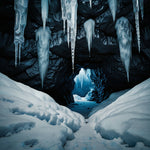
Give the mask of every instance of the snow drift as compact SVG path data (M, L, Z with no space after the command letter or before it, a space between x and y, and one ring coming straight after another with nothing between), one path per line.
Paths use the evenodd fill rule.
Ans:
M138 142L142 142L146 146L150 146L150 78L138 85L133 88L126 93L121 96L115 101L106 107L98 111L89 118L90 125L99 133L100 133L103 138L110 140L120 137L123 141L123 143L128 145L129 146L134 147L137 143Z
M73 132L77 131L84 122L84 118L80 114L73 112L67 108L63 106L58 105L51 97L44 93L33 89L20 83L14 81L10 79L4 75L0 73L0 140L1 150L5 150L9 149L14 150L21 150L25 148L28 149L44 149L61 150L66 141L72 139L74 136Z

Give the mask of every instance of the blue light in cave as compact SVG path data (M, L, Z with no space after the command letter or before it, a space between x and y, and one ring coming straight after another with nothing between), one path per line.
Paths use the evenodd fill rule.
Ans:
M90 69L84 70L86 69L81 68L80 72L79 73L75 78L74 80L75 82L75 86L73 92L73 94L80 95L78 96L85 97L87 94L94 86L92 82L90 77L91 73Z

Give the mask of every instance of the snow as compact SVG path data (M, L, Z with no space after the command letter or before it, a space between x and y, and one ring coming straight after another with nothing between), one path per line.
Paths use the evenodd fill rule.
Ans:
M150 146L150 108L150 78L138 85L121 96L115 101L103 109L101 109L92 115L89 119L89 120L91 127L101 134L102 137L109 140L112 140L119 137L122 139L123 143L125 143L129 146L135 146L138 142L142 142L146 146Z
M100 105L99 105L92 109L92 110L89 115L89 117L93 115L98 111L104 108L112 103L119 97L128 91L130 90L128 88L127 90L123 90L118 92L113 93L105 100L100 103Z
M0 140L1 150L25 150L23 149L32 150L82 150L132 150L149 150L150 146L150 106L150 78L130 90L121 91L111 94L107 100L99 104L93 103L80 96L74 95L80 109L83 105L85 110L87 107L93 108L88 118L84 119L82 115L72 111L67 108L56 103L51 97L44 93L33 89L27 86L9 79L8 77L0 73ZM86 111L84 111L84 115L88 115ZM77 107L76 103L73 107Z
M115 26L118 40L119 43L120 55L123 65L124 64L127 75L127 78L129 82L129 73L130 61L132 53L132 37L131 26L127 18L123 17L122 17L118 19Z
M64 145L66 141L72 139L74 136L73 132L77 131L84 122L84 118L80 114L73 112L67 108L63 106L58 105L51 97L44 93L33 89L20 83L14 81L10 79L4 75L0 73L0 140L1 150L5 150L9 149L13 150L32 149L42 149L62 150Z
M73 95L74 97L75 103L69 105L68 108L69 108L73 111L77 112L81 114L86 118L88 118L88 116L92 109L98 105L99 104L94 101L88 101L85 97L81 97L77 95Z

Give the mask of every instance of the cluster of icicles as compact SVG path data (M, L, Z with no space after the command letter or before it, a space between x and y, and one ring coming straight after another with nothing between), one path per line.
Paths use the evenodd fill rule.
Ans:
M48 18L48 13L50 4L50 0L41 0L41 13L42 17L43 27L40 27L36 32L36 37L38 54L39 68L42 86L43 88L44 78L45 78L48 67L49 61L49 41L51 38L51 32L49 28L50 27L46 27L46 23ZM63 28L65 34L67 31L67 37L68 47L71 47L72 63L72 68L74 72L75 47L76 43L77 25L77 13L78 5L77 0L61 0L61 8L62 12ZM27 18L28 0L14 0L14 7L16 16L15 19L14 35L15 53L15 66L17 66L18 62L18 60L20 64L21 56L21 49L22 45L24 42L24 32L27 22ZM129 82L129 68L131 56L132 52L131 51L132 37L131 26L127 18L123 17L120 17L116 22L116 26L115 26L119 44L120 52L120 56L123 63L125 67L127 74L127 78ZM144 14L144 0L132 0L133 4L133 9L135 16L135 21L137 37L139 53L140 51L140 33L139 16L139 12L141 12L141 16L143 20ZM90 57L90 51L92 43L92 40L95 35L94 31L95 27L95 21L92 19L88 19L84 24L85 34L86 32L86 37L88 45L89 55ZM117 9L117 0L108 0L108 4L112 15L113 21L115 21ZM92 10L92 0L89 0L89 5Z

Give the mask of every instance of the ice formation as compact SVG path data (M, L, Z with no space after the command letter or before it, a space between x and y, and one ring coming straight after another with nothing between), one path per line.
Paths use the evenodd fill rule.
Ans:
M95 35L95 30L94 32L95 26L95 21L92 19L87 20L84 24L84 28L86 33L86 37L88 44L89 56L91 56L91 52L89 51L91 51L92 39Z
M49 5L48 4L48 0L41 0L41 11L43 24L44 29L46 25L46 21L48 17L48 9Z
M112 14L113 20L114 22L115 20L117 8L117 0L108 0L109 7Z
M21 56L21 49L22 45L24 42L24 31L26 26L27 20L27 12L28 4L28 0L15 0L14 2L15 18L14 34L14 38L15 50L15 66L17 66L18 60L19 57L19 62L20 64Z
M70 42L71 42L71 46L72 62L72 68L74 72L74 67L75 51L76 36L77 28L77 9L78 5L77 0L63 0L65 1L61 1L62 17L64 24L63 22L64 26L64 30L65 28L65 23L67 19L67 37L68 47Z
M66 26L65 27L67 17L66 16L66 3L65 5L66 1L67 0L61 0L61 9L62 13L63 25L63 29L65 34L65 30Z
M140 6L141 16L143 20L144 18L144 0L140 0Z
M139 53L140 51L140 31L139 18L139 0L132 0L133 4L133 10L135 14L135 19L136 31L137 37L138 47Z
M42 27L38 29L36 33L36 38L37 44L38 54L39 68L41 80L42 87L43 87L44 79L45 78L48 67L49 61L49 41L51 34L51 32L49 28L48 27L42 28Z
M130 61L132 53L132 49L131 51L132 45L132 37L131 26L128 20L129 19L124 18L126 17L122 17L117 20L115 28L116 28L117 35L119 44L120 52L120 56L123 63L125 67L125 69L127 73L127 78L129 82L129 73Z
M92 0L89 0L90 6L92 9Z

